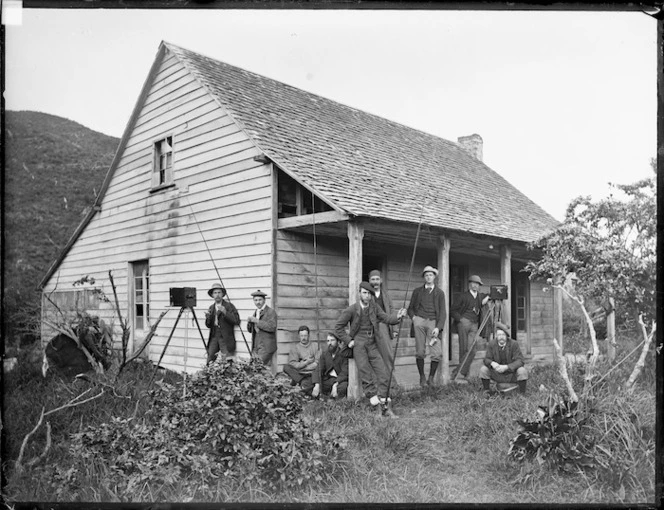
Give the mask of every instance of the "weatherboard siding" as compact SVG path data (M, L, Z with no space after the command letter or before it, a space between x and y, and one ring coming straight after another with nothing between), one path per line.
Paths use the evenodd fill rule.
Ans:
M272 293L272 167L253 161L259 151L247 136L175 58L167 54L153 79L101 203L101 208L84 230L45 287L47 293L57 285L58 289L71 288L72 282L89 274L113 301L107 270L113 270L122 316L132 318L128 298L128 274L131 262L148 259L150 284L150 321L154 322L161 312L167 310L148 349L148 356L155 361L164 353L161 365L172 370L198 370L207 360L198 329L190 313L183 313L166 351L164 347L181 309L169 307L169 287L195 287L197 291L196 315L206 341L208 332L204 324L205 311L211 302L206 290L217 280L218 269L232 301L238 309L247 341L246 318L255 310L250 293L259 288ZM151 180L154 142L166 136L173 136L174 156L174 187L151 193ZM102 303L98 315L114 325L116 349L122 333L112 303ZM240 331L236 328L238 355L248 354ZM143 339L136 337L131 340L137 347ZM44 314L51 314L50 306L44 306ZM51 336L45 326L45 341Z
M318 236L316 240L316 257L314 257L313 236L280 230L276 233L276 264L278 331L278 352L277 362L280 367L287 364L289 349L299 341L297 331L300 325L307 325L311 330L311 340L320 341L320 347L324 349L327 332L332 331L341 312L348 304L348 240L343 238L325 238ZM318 311L315 303L318 296Z

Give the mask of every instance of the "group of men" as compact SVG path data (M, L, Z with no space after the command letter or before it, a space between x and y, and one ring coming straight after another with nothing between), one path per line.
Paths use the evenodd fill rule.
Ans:
M408 315L411 320L411 335L415 340L415 357L421 387L432 386L442 355L442 332L447 319L445 292L434 283L439 272L436 268L427 265L422 272L424 283L413 290L408 308L396 310L383 286L380 270L369 272L369 281L360 283L358 300L341 312L333 331L327 334L327 347L320 353L317 342L311 342L309 326L303 325L298 330L299 342L291 347L288 360L283 370L293 386L299 385L305 393L314 397L329 395L334 398L345 398L348 388L348 361L352 356L357 364L363 394L373 406L381 406L382 414L393 415L389 407L389 386L395 385L393 340L397 333L391 328ZM468 290L459 297L450 309L451 318L455 321L459 340L459 367L455 382L465 383L475 352L481 317L489 296L478 291L483 282L476 274L468 279ZM490 380L500 383L517 383L519 390L525 392L528 374L524 366L524 359L517 341L510 338L509 328L496 322L496 335L489 342L479 375L483 391L490 392ZM234 326L241 323L236 307L227 299L225 288L215 283L207 293L215 300L206 313L206 325L209 329L208 363L219 354L232 355L235 350ZM266 303L266 294L259 290L251 294L257 310L247 318L247 330L251 334L253 355L270 365L276 349L277 314ZM431 361L428 379L425 373L425 360L428 349Z

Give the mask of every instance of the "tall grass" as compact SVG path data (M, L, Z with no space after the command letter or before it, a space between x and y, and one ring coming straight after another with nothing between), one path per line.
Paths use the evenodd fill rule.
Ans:
M565 396L565 387L553 366L532 367L527 393L486 399L476 378L467 386L451 385L430 390L405 392L393 403L398 420L379 418L368 404L345 401L310 401L304 407L304 419L314 430L346 441L345 455L338 462L338 471L333 481L304 488L291 488L278 492L262 490L236 475L214 479L192 474L162 484L143 483L128 497L109 484L109 465L101 458L86 467L85 476L75 482L76 491L52 495L53 480L65 480L72 475L67 435L89 424L107 421L113 416L128 416L133 410L147 372L139 367L129 368L117 393L125 393L129 400L111 395L54 417L54 446L46 460L19 475L8 466L9 481L5 495L16 501L35 500L86 501L163 501L351 503L510 503L537 504L622 503L627 504L655 502L655 424L654 357L649 357L637 390L629 396L620 389L634 364L626 361L624 369L616 369L595 390L591 413L585 430L591 436L597 469L566 473L532 461L520 463L507 457L510 440L518 431L517 419L534 419L539 405L546 405L550 391ZM18 406L22 418L6 422L14 455L25 432L34 425L42 405L52 406L69 398L69 393L84 390L83 381L72 384L35 380L27 373L18 372L10 383L11 391L5 405ZM583 364L569 367L577 388L582 384ZM31 455L39 454L42 445L37 437ZM19 405L26 397L33 400L33 405ZM624 345L625 354L632 349Z

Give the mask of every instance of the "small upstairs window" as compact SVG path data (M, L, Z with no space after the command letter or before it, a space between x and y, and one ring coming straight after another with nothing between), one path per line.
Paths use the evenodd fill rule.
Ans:
M173 185L173 136L167 137L154 143L154 155L152 181L152 189L159 189Z

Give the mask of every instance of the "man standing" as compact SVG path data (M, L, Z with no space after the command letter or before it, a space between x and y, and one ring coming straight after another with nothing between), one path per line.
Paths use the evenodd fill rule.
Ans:
M345 398L347 394L349 375L348 360L353 354L352 350L339 342L334 333L328 333L327 338L327 349L322 352L320 358L318 368L314 373L313 378L314 385L312 396L317 397L322 393L323 395L330 394L332 398Z
M521 393L525 393L528 376L528 372L524 366L524 359L517 341L510 338L509 329L503 324L498 322L496 325L496 338L490 341L488 344L484 361L484 365L480 369L479 376L482 382L483 389L487 395L490 395L490 381L493 380L498 383L517 383Z
M415 288L412 293L408 310L408 314L412 321L411 335L415 337L416 347L416 362L420 378L420 387L433 386L435 373L442 358L442 343L440 338L447 317L445 305L445 293L433 283L439 271L431 266L426 266L423 270L422 275L425 282L423 286ZM430 348L431 362L428 382L425 377L424 370L424 363L426 352L426 344L428 340Z
M359 369L364 395L369 398L372 406L383 405L379 408L379 414L395 417L388 405L387 397L389 376L378 350L375 338L379 323L397 324L406 313L406 309L402 309L396 314L388 315L373 302L374 293L373 288L368 282L361 282L359 290L360 300L347 308L343 311L335 326L335 331L337 338L353 349L353 354ZM345 328L350 323L349 333Z
M207 363L212 362L220 351L225 356L234 355L236 344L234 329L235 325L241 324L239 314L236 308L228 299L224 300L227 294L225 289L218 283L214 283L208 291L208 293L215 301L209 308L205 315L205 324L210 330L209 334Z
M457 323L457 330L459 338L459 355L460 363L467 354L466 360L460 368L455 382L464 384L467 383L467 375L471 364L474 358L476 350L474 341L478 331L482 307L488 302L489 296L478 291L483 282L478 275L471 275L468 281L469 290L461 295L451 309L451 315Z
M288 364L285 365L283 370L291 379L291 385L296 386L298 383L305 394L310 394L314 386L312 377L318 368L319 352L318 345L310 341L310 331L308 326L304 325L298 328L299 343L291 347L289 354Z
M248 324L247 329L252 335L252 350L257 357L268 367L271 363L273 354L277 349L276 335L277 325L277 316L275 311L266 305L266 299L267 295L263 292L258 290L251 294L256 310L253 315L249 316L247 320Z
M391 325L380 322L376 334L376 344L379 352L388 371L392 371L394 360L393 358L394 354L392 345L393 331ZM374 291L374 301L386 314L390 315L393 310L392 302L388 294L382 287L382 278L379 270L372 270L369 274L369 281ZM392 383L397 386L396 379L393 374Z

